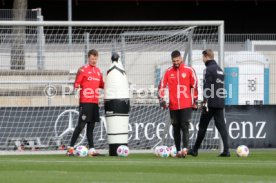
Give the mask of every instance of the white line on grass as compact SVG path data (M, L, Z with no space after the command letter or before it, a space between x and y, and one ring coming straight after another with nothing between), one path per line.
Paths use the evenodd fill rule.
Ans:
M276 162L274 161L264 161L244 162L233 162L227 161L227 162L219 160L220 161L209 160L211 161L199 161L197 160L193 162L184 160L182 161L166 161L168 162L162 161L163 162L157 161L161 159L157 159L152 161L136 160L138 161L128 160L124 161L120 160L111 160L93 161L87 160L89 161L75 161L70 160L66 161L60 160L33 160L22 160L16 159L14 160L0 160L1 163L5 163L3 162L9 163L13 162L14 163L76 163L81 164L79 163L85 164L89 164L106 165L106 163L109 163L113 165L116 164L131 164L136 163L145 165L145 164L149 165L154 164L163 164L166 166L170 165L174 166L177 164L183 165L183 163L188 164L198 164L207 165L205 164L212 165L224 165L222 166L229 165L260 165L264 166L265 165L272 166L276 166Z

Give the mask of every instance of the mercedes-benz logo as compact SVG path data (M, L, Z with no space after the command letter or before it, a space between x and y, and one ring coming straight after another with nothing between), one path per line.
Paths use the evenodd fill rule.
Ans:
M69 134L73 134L75 128L78 122L77 120L78 120L79 113L78 111L73 109L69 109L62 112L57 118L55 122L55 127L54 125L55 131L55 136L62 139L65 136ZM86 127L85 127L79 137L79 139L75 145L75 147L81 145L84 141L86 137ZM59 129L58 131L58 127L65 125L60 123L64 123L64 118L65 118L67 122L67 126L65 130L60 131ZM75 122L74 119L77 119Z

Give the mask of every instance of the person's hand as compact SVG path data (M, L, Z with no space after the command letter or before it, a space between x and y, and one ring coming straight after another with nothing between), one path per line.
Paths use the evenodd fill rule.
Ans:
M192 105L192 109L193 111L197 111L198 107L197 102L197 100L194 100L194 103Z
M78 88L74 88L74 95L79 95L81 89L80 85Z
M160 105L160 107L166 109L167 108L166 101L165 100L161 98L159 101Z
M207 101L203 101L202 103L202 107L201 107L203 112L208 112L208 102Z

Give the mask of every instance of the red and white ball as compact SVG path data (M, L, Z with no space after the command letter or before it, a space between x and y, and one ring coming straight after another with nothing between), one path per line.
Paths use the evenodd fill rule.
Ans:
M161 146L156 146L155 150L154 148L154 153L156 157L159 157L159 150Z
M171 157L176 157L177 153L177 150L175 146L171 146L170 148L169 146L170 154Z
M158 153L159 157L166 158L170 156L170 149L166 146L160 146L160 148L158 148Z
M127 157L129 154L129 148L125 145L120 145L117 149L117 155L120 157Z
M76 149L76 155L79 157L86 157L88 154L88 150L86 146L78 146Z

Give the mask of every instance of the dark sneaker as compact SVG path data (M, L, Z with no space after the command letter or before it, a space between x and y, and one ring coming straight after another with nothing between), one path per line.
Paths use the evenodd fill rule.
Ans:
M219 155L217 156L220 157L230 157L230 152L229 151L227 152L223 152Z
M188 153L187 154L195 157L198 156L198 151L194 151L193 149L189 149Z

